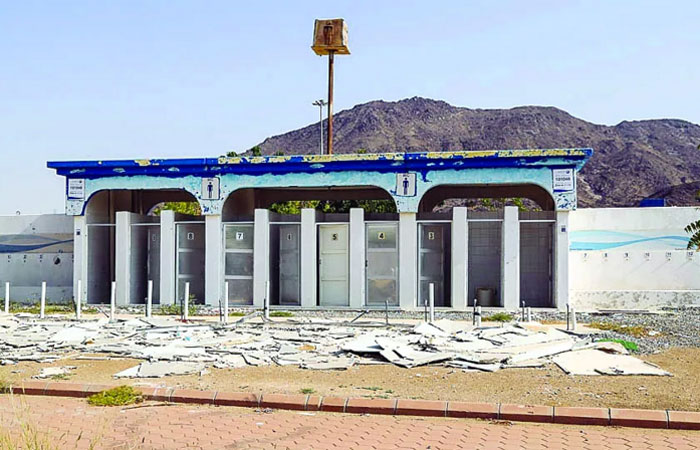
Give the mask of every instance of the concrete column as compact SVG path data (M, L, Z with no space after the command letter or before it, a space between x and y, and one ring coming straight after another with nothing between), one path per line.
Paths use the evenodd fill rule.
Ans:
M205 222L205 304L208 305L218 307L223 287L223 257L222 222L221 215L205 215Z
M131 234L132 214L127 211L118 211L116 214L116 230L115 245L117 250L115 253L115 278L117 290L116 293L116 305L123 306L130 304L130 280L131 240Z
M73 265L73 298L77 300L78 292L78 280L81 280L81 287L82 291L81 299L86 305L89 300L87 297L88 259L88 245L87 232L88 234L86 216L74 216L74 251L73 256L74 260Z
M317 306L317 246L316 219L316 213L314 209L304 208L301 212L301 269L300 273L301 289L301 306L307 308L312 308Z
M269 280L269 211L266 209L255 209L254 222L254 260L253 283L253 303L256 308L262 308L264 305L264 301L266 294L266 284Z
M417 243L418 235L416 219L416 213L410 212L401 212L399 219L399 240L400 244L399 253L399 301L401 309L415 309L417 305L418 288L417 283L418 275L417 271L418 267L417 260L418 256L417 251Z
M362 308L365 303L365 292L366 288L365 277L365 235L364 212L363 208L351 208L349 220L349 304L350 308Z
M556 221L554 229L554 246L553 251L554 265L553 282L554 306L561 310L565 310L569 300L569 222L569 211L556 211Z
M452 299L452 308L456 310L467 310L467 294L468 278L467 269L468 247L468 238L467 207L454 207L451 228L452 247L451 252L452 265L451 269Z
M171 305L175 303L176 281L176 265L175 258L177 257L176 250L176 238L175 215L174 211L168 210L163 210L160 215L161 233L160 282L160 305Z
M515 310L519 308L520 298L520 260L519 256L520 248L520 235L519 212L517 207L513 206L506 206L504 210L504 216L502 234L502 280L501 291L504 307L509 310Z

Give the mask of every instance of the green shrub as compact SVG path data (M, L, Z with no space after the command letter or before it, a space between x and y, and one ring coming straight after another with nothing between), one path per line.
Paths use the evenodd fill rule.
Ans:
M315 393L315 389L311 388L302 388L301 390L300 388L300 393L303 394L311 394Z
M513 316L511 314L503 312L499 312L488 316L483 317L483 321L492 322L509 322L513 320Z
M179 304L171 304L169 305L162 305L156 310L154 310L154 314L159 315L182 315L182 306ZM193 316L197 315L198 311L198 306L191 301L188 304L188 315Z
M271 317L293 317L294 314L292 312L288 311L271 311L269 315Z
M649 335L649 331L647 327L636 325L622 325L617 323L609 322L601 322L595 321L588 324L587 327L592 328L599 329L605 331L610 331L635 337L644 337Z
M136 391L133 387L124 385L100 392L87 398L88 403L93 406L121 406L143 402L143 397L140 392Z

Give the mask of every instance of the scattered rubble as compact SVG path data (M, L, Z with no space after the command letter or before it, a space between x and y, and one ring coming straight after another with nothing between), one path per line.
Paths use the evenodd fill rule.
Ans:
M489 324L478 328L464 322L442 320L410 326L402 323L388 326L372 321L352 322L335 319L297 319L280 322L239 322L225 325L212 322L184 322L167 317L135 318L110 322L106 319L91 321L77 321L66 318L39 320L32 316L0 316L0 350L2 364L15 364L20 361L53 362L67 357L83 359L133 358L145 361L113 376L118 377L146 378L203 373L208 367L233 369L248 366L289 365L311 370L344 370L356 365L389 364L409 368L432 364L440 364L468 371L494 371L512 368L537 368L553 362L567 373L578 375L671 375L661 369L629 355L623 346L614 342L594 342L590 336L571 333L536 323ZM57 368L46 368L40 377L61 376Z

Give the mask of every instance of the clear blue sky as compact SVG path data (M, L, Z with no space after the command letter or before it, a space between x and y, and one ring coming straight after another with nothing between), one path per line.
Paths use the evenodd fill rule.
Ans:
M401 1L245 2L223 1L23 1L0 0L0 214L63 211L63 180L44 167L47 160L196 156L213 156L250 147L268 137L318 121L318 111L310 102L326 95L326 59L315 56L310 48L313 18L343 17L348 21L352 55L336 59L336 111L375 99L394 100L419 95L473 108L503 108L527 104L557 106L583 119L611 125L623 120L674 117L700 123L700 1L674 1Z

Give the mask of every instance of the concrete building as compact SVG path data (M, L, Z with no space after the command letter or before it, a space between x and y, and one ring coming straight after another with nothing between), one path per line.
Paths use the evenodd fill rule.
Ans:
M409 310L423 307L433 284L436 307L464 310L478 297L482 305L515 309L524 301L528 306L562 308L569 302L569 215L576 207L576 174L592 154L591 149L556 149L355 155L289 156L147 160L52 162L47 165L66 178L66 213L74 219L74 288L82 281L83 297L91 303L108 302L110 281L116 280L118 305L144 303L147 281L154 280L156 303L169 304L183 299L186 282L195 302L219 306L227 291L230 304L260 307L268 294L272 304L290 308L381 308L388 306ZM312 200L393 200L398 212L389 214L368 213L354 208L347 214L323 214L307 208L298 215L278 215L268 209L275 201ZM505 198L528 198L539 204L541 211L520 211L515 206L482 213L457 206L446 213L433 213L433 207L448 199ZM154 216L154 207L169 201L192 201L200 204L202 216L185 216L166 211Z

